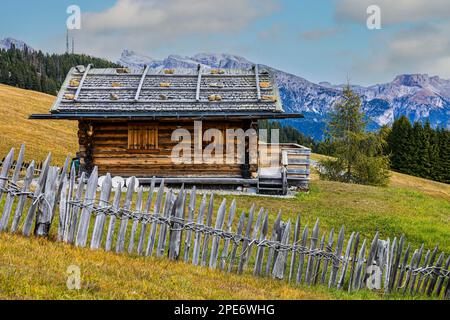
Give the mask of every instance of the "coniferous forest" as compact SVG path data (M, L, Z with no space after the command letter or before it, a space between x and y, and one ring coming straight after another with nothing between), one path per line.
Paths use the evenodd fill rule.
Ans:
M53 95L56 95L70 68L77 65L86 65L90 63L99 68L110 67L118 67L118 65L103 59L97 58L82 54L47 54L40 51L29 50L26 46L23 51L13 47L8 50L0 50L0 83L25 89L33 90Z
M385 137L386 143L383 149L383 154L389 156L391 169L403 173L424 178L446 183L450 183L450 131L442 128L433 129L428 121L424 124L417 122L412 124L406 116L402 116L393 122L392 128L385 126L380 129L380 134ZM294 142L309 147L313 152L333 156L333 147L328 140L318 142L303 134L295 128L289 126L285 126L273 121L260 121L260 128L273 129L280 129L280 143Z
M411 123L406 116L402 116L393 123L392 129L388 129L387 140L386 153L390 155L391 169L411 175L447 183L450 183L450 131L441 128L433 129L428 121L423 125L419 122Z
M268 129L268 140L271 141L271 129L279 129L279 143L295 143L311 148L313 152L317 152L318 145L319 143L312 138L303 134L297 129L293 127L288 125L284 125L277 121L259 120L259 129Z

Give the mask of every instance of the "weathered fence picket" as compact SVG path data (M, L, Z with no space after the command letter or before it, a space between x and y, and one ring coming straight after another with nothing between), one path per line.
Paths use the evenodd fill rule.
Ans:
M202 249L201 266L206 266L207 262L208 244L210 235L207 231L204 236ZM209 203L207 216L206 219L206 224L207 230L211 228L213 212L214 202L214 194L211 194Z
M62 184L62 191L60 194L59 212L58 227L57 240L59 241L63 241L64 237L64 231L67 212L66 212L68 208L67 203L68 192L69 178L65 177Z
M404 244L404 236L402 235L399 240L398 244L397 249L394 253L395 255L393 264L392 269L392 273L390 277L389 290L391 291L395 290L395 284L397 279L397 275L400 271L400 266L399 268L402 253Z
M223 246L222 253L220 258L219 269L221 270L225 270L226 264L227 261L229 248L231 240L230 238L226 238ZM226 231L227 233L231 233L234 218L236 210L236 201L233 199L229 209L229 213L225 232Z
M260 208L251 236L251 239L258 239L259 230L261 225L264 213L264 208ZM253 242L249 242L247 252L245 253L247 257L246 258L244 268L246 269L250 260L252 256L253 250L253 246L254 248Z
M239 244L238 242L233 242L230 257L228 272L232 272L236 263L236 256ZM245 219L245 212L242 212L239 220L236 233L237 237L242 237L244 229Z
M157 257L161 257L164 256L166 246L164 245L166 244L167 232L168 225L165 223L161 223L158 241L156 255ZM175 203L176 198L174 194L172 189L169 189L166 195L163 208L163 218L167 221L169 218L172 212L172 203Z
M179 258L181 246L182 228L181 224L177 222L182 220L183 218L185 208L186 194L183 187L182 187L175 201L174 207L171 211L171 216L174 218L175 222L172 223L169 236L170 241L169 242L169 249L168 253L169 259L173 260L177 260Z
M424 244L423 243L418 251L417 250L416 259L415 258L414 263L411 263L412 269L410 273L411 273L410 282L410 287L409 292L412 296L414 294L414 290L417 277L417 274L412 271L413 270L418 268L419 267L423 252L424 248Z
M219 251L219 242L221 238L220 235L214 235L212 241L211 251L209 263L209 266L211 269L215 269L217 264L217 259ZM223 200L218 210L217 215L215 227L215 230L222 230L225 218L226 210L226 199L223 199Z
M91 214L94 204L96 196L97 183L98 177L98 170L95 166L87 183L85 195L78 226L75 242L75 246L85 247L86 245Z
M421 289L422 282L424 279L425 274L420 273L418 276L417 283L414 293L415 294L417 295L419 292L420 287ZM427 250L422 266L422 268L423 268L427 267L430 259L431 250Z
M91 240L91 249L96 249L100 248L104 227L106 220L106 215L104 212L100 211L97 215L95 219L94 227ZM108 173L102 184L99 202L99 209L103 209L108 207L109 203L109 199L111 194L112 185L112 181L111 177Z
M71 156L67 156L65 162L61 171L58 177L57 178L56 185L57 189L54 196L52 196L53 198L52 205L51 222L53 221L58 204L62 190L63 186L63 182L67 177L67 170L69 169L70 157Z
M198 231L196 231L194 244L193 255L192 261L193 265L198 265L200 255L201 239L202 233ZM199 209L197 219L197 225L202 226L203 226L204 219L204 215L206 208L206 193L205 193L202 198Z
M253 221L253 216L255 208L254 204L250 209L247 223L245 231L245 237L242 244L242 249L238 266L238 274L240 274L244 271L244 267L245 267L248 255L249 244L250 242L250 237Z
M255 261L254 271L254 275L258 276L262 275L263 262L264 258L265 246L258 246ZM268 226L268 212L266 212L263 222L261 231L259 239L260 243L267 240Z
M427 286L428 282L426 282L424 286L424 290L426 290L426 294L429 296L431 296L433 292L438 278L437 273L440 269L444 260L444 254L443 252L440 254L435 266L433 268L431 274L431 278L427 289Z
M450 299L450 255L440 252L437 246L432 250L426 250L423 244L415 251L409 243L404 251L406 241L405 237L381 240L378 231L369 245L365 238L360 246L360 232L352 232L346 243L343 225L336 238L333 227L328 234L319 231L319 219L311 230L305 225L302 231L300 215L296 217L295 226L290 220L282 221L280 209L271 229L269 226L269 212L261 207L255 215L256 206L252 205L247 216L244 210L235 225L237 202L233 199L227 211L225 198L214 213L214 193L209 197L204 193L197 211L196 204L197 191L195 187L188 191L182 186L178 192L171 189L165 192L163 178L160 184L153 204L156 179L152 179L145 204L143 187L135 188L137 181L133 176L129 181L123 205L121 205L122 185L115 188L114 198L111 204L112 180L109 174L102 178L101 186L97 189L98 173L96 166L86 182L85 172L77 179L74 164L69 171L69 158L67 158L62 169L50 165L51 153L41 165L33 161L26 165L23 160L25 149L22 145L16 161L13 148L1 163L0 178L0 200L2 204L0 222L0 231L18 232L23 219L22 234L30 236L34 225L34 235L47 237L56 232L56 240L84 247L89 239L91 250L103 247L109 252L115 243L116 252L123 253L127 242L127 253L151 255L156 245L156 256L161 257L167 254L169 258L228 272L245 273L250 268L254 276L266 276L285 281L309 285L324 284L342 290L357 291L363 288L383 290L387 294L397 292L413 295L419 294ZM132 221L131 230L127 233L129 219ZM93 225L91 239L88 238L91 224ZM116 221L121 221L116 232ZM109 220L106 235L104 228ZM32 181L37 171L40 175Z
M79 216L81 209L81 205L80 207L83 192L85 184L84 182L85 180L85 173L83 172L80 177L79 180L75 194L75 198L73 199L73 203L71 212L71 216L69 218L69 226L68 237L67 242L72 244L73 242L74 244L76 234L77 226L79 220Z
M445 277L440 274L437 281L436 290L435 294L436 296L440 296L441 292L445 279ZM444 268L444 270L449 270L450 266L450 254L447 258ZM448 282L450 282L449 279Z
M403 293L404 295L407 291L410 285L413 269L416 268L416 263L418 258L419 252L420 251L416 249L413 253L410 264L411 264L411 268L407 268L406 275L405 284L401 287L403 287Z
M405 275L406 270L410 252L411 248L410 244L409 243L405 251L405 254L400 267L400 272L398 281L397 286L397 290L399 290L403 285L403 279Z
M312 254L308 256L308 258L305 276L305 282L308 286L309 285L311 284L311 280L315 256ZM319 234L319 219L317 219L313 229L312 234L310 246L310 251L313 252L316 250L317 243L319 239L318 240Z
M293 245L294 251L292 252L290 265L288 281L290 283L294 275L294 270L296 262L297 253L295 249L296 249L297 244L298 240L301 230L300 215L297 215L294 231Z
M134 250L135 238L139 223L139 219L133 219L133 221L130 236L129 244L128 249L128 253L132 253ZM140 186L138 190L137 197L135 205L135 212L139 215L141 215L142 211L143 191L143 186Z
M376 252L377 252L378 246L378 240L379 234L377 231L371 243L371 248L370 246L368 257L366 261L366 265L365 272L363 280L363 282L366 282L369 278L373 272L372 268Z
M358 260L356 266L355 276L353 284L353 290L357 291L362 288L362 284L364 272L363 267L364 269L364 265L366 246L366 239L364 239L364 240L358 255Z
M44 164L40 174L39 180L36 187L33 195L33 199L36 199L31 204L29 208L25 219L23 228L22 232L24 236L30 236L33 223L34 220L36 215L36 211L39 204L39 201L36 200L42 197L44 189L42 188L44 187L43 182L45 180L49 163L49 160L47 163L47 160Z
M431 268L435 262L436 257L438 252L438 247L437 245L434 249L429 262L426 266L427 268ZM429 282L431 279L431 275L427 274L426 275L423 286L422 287L421 294L423 294L428 291L426 289L428 286Z
M105 244L105 251L109 251L112 249L113 243L113 239L115 230L116 222L116 215L112 214L114 215L110 215L110 218L107 233ZM119 184L116 189L112 207L113 212L118 212L120 205L120 201L122 193L122 186L123 185Z
M150 208L152 203L154 193L155 183L155 177L153 177L151 181L150 187L143 214L144 219L141 224L141 231L140 231L138 243L137 250L138 255L143 255L144 253L145 237L146 237L148 221L147 220L149 216L150 212Z
M135 184L135 178L133 177L130 181L128 187L127 185L127 190L123 207L123 211L120 218L120 222L119 229L116 242L116 252L119 253L123 252L125 248L126 234L129 218L127 213L131 209L133 193Z
M343 249L344 237L344 226L342 226L339 233L338 238L338 239L335 251L335 257L338 259L333 259L329 281L329 285L328 283L329 288L334 287L335 287L336 283L337 274L339 269L339 262L338 258L340 258Z
M192 224L194 219L195 210L196 204L196 187L194 186L191 190L189 197L188 215L188 219L187 220L188 224ZM191 231L190 229L186 231L186 234L184 246L184 262L188 262L191 248L192 238L192 229Z
M54 213L53 207L55 203L55 199L57 191L57 184L59 169L56 167L50 167L45 185L45 189L44 196L45 201L41 202L40 206L38 206L38 213L36 218L35 231L35 235L40 236L48 236L53 218L52 214Z
M351 261L349 278L348 283L348 292L351 292L352 290L352 284L354 280L354 275L356 266L358 251L360 236L359 232L357 232L355 238L353 248L353 253L351 257Z
M15 197L13 193L8 193L5 202L2 215L0 219L0 231L7 231L10 218L10 215ZM17 183L22 167L23 160L24 156L25 147L22 143L20 150L17 162L16 163L13 175L10 182L14 187ZM0 200L1 202L1 195Z
M152 256L157 231L158 222L156 219L152 221L152 223L146 249L146 256ZM164 193L164 179L162 179L162 180L159 187L157 196L156 201L154 206L154 210L155 218L157 218L160 216L160 211L163 197Z
M308 234L309 230L307 225L305 225L302 235L301 246L301 250L299 258L299 263L297 271L296 282L298 284L300 284L302 280L303 272L303 268L305 256L305 252L307 241Z
M283 279L284 277L285 270L286 266L286 261L288 252L285 248L287 245L289 241L291 223L289 219L283 231L283 233L282 238L280 243L279 252L275 261L273 270L272 274L273 278L278 279Z
M325 284L328 271L328 267L330 259L328 257L330 257L332 253L334 241L334 228L331 228L328 238L328 242L326 248L326 258L324 262L321 279L321 284Z
M70 176L69 174L68 182L67 193L64 191L65 187L63 186L61 197L61 202L64 201L65 203L65 208L61 208L60 215L63 215L62 220L59 224L62 224L62 241L67 242L68 238L69 231L69 227L73 210L72 199L75 186L76 173L75 170L75 164L73 163L71 167ZM60 203L60 208L63 205ZM65 196L65 200L63 200L64 198Z
M12 165L14 158L14 148L12 148L6 157L2 164L2 169L0 175L0 201L1 201L4 191L4 190L8 183L8 179L9 171Z
M320 266L321 268L322 255L319 255L315 262L315 265L313 270L312 279L311 283L315 285L317 284L319 278ZM320 244L319 247L319 252L323 252L324 247L325 243L325 234L323 234L321 238Z
M341 267L339 281L338 279L337 288L339 289L343 288L346 274L348 266L352 247L355 234L353 231L347 244L347 246L343 260Z
M34 173L35 167L35 163L33 160L29 166L28 166L20 196L19 197L12 223L11 228L11 232L15 232L18 230L20 222L27 198L27 194L30 192L30 188Z
M268 276L271 274L272 270L272 263L274 259L275 252L275 248L271 245L268 250L268 255L266 264L265 275ZM272 230L270 241L273 242L277 240L277 235L279 231L281 224L281 211L279 211L274 223Z

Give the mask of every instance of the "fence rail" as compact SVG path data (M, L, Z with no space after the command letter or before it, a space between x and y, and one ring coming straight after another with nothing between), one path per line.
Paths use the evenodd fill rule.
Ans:
M132 178L126 190L120 186L113 189L111 175L106 175L98 193L98 172L95 167L88 180L84 174L76 178L74 167L69 170L69 157L61 169L50 165L51 155L42 164L33 187L32 182L36 169L34 161L24 166L23 161L25 149L23 145L15 161L13 148L2 163L0 174L0 201L5 197L0 219L0 231L19 232L26 236L34 235L48 237L53 228L58 241L62 241L82 247L149 256L166 256L170 259L221 270L225 272L248 273L261 277L270 277L296 284L314 285L319 284L351 292L365 288L382 290L386 294L397 292L410 295L424 294L450 300L450 256L438 250L437 246L432 250L425 250L424 246L414 250L404 237L381 240L377 233L370 243L357 232L352 232L345 242L345 227L341 228L336 236L333 228L327 233L320 231L318 219L311 231L307 225L302 227L300 214L295 221L283 221L279 211L272 227L269 226L269 214L267 210L253 206L247 212L243 211L238 218L236 201L232 200L228 207L224 198L214 215L214 194L203 195L198 206L196 187L186 191L183 186L178 192L164 188L164 179L158 187L154 178L144 199L144 187L135 188L136 179Z

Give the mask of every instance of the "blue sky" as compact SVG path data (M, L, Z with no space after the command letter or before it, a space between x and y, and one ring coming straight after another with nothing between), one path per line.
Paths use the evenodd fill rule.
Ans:
M82 29L74 32L76 39L76 51L117 60L123 49L130 49L155 58L163 58L170 54L189 55L201 52L231 53L243 56L252 61L269 65L301 76L313 82L328 81L332 83L345 83L348 77L351 82L366 85L390 81L399 73L427 73L450 79L450 7L447 0L370 0L282 0L126 0L79 1L53 0L29 1L17 0L0 3L0 11L9 13L0 19L0 38L13 37L24 41L36 48L51 52L63 52L65 48L65 23L68 16L66 10L69 5L74 4L80 6ZM367 7L371 4L377 4L381 10L382 30L369 30L366 25Z

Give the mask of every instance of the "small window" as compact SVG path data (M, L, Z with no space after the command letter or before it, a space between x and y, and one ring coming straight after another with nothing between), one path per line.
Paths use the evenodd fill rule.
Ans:
M158 149L158 128L156 124L128 124L128 149L131 150L138 150L136 151L143 150L141 151Z

